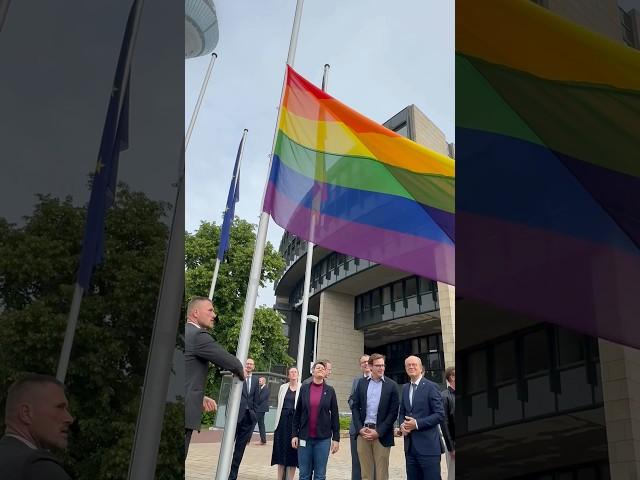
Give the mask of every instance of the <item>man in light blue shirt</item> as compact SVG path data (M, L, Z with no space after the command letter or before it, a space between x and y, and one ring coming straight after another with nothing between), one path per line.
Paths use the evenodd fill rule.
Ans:
M359 380L353 397L352 408L352 418L357 435L357 451L360 464L362 480L373 480L375 474L375 480L388 480L388 472L390 449L394 444L393 425L398 415L399 397L396 383L392 380L384 377L385 357L380 354L372 354L368 361L371 372L371 378L365 377Z

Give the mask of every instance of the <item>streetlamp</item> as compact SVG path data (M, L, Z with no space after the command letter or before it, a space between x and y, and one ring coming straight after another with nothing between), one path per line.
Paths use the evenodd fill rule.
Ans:
M306 319L310 322L314 323L314 339L313 352L313 356L310 368L312 374L313 365L317 359L317 353L318 333L318 329L319 317L314 315L307 315Z

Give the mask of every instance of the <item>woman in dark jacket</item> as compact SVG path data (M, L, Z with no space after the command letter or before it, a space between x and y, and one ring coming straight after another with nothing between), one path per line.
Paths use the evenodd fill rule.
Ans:
M313 475L313 480L325 480L329 451L334 454L338 451L340 438L337 400L335 390L324 382L326 374L326 365L322 362L316 362L313 367L312 382L304 384L300 387L299 397L293 420L292 447L298 449L299 480L310 480Z

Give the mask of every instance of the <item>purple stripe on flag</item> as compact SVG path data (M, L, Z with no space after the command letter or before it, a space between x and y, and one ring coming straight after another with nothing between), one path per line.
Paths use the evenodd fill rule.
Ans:
M455 284L455 246L431 240L426 238L354 222L347 221L328 215L319 213L290 200L277 190L273 183L269 181L264 210L271 214L276 223L290 232L306 240L341 253L368 260L453 285Z
M463 267L457 286L457 295L519 313L524 318L549 322L586 334L600 337L640 349L640 302L638 297L640 290L640 256L618 246L602 244L596 241L542 228L509 222L458 210L456 226L458 233L457 260Z

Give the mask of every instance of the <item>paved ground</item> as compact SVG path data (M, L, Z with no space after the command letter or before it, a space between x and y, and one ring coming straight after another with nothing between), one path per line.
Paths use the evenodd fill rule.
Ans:
M186 469L185 480L214 480L221 440L221 431L204 431L199 435L194 432L193 438L186 463ZM264 445L256 445L259 440L258 434L254 434L252 441L247 447L239 472L238 480L276 480L277 474L277 467L271 466L272 442L271 435L268 435L268 443ZM349 437L341 439L340 450L329 458L327 473L327 480L351 480L351 461L349 445ZM406 479L404 464L403 438L396 438L396 446L391 448L389 480L401 480ZM442 475L446 480L446 465L443 459Z

